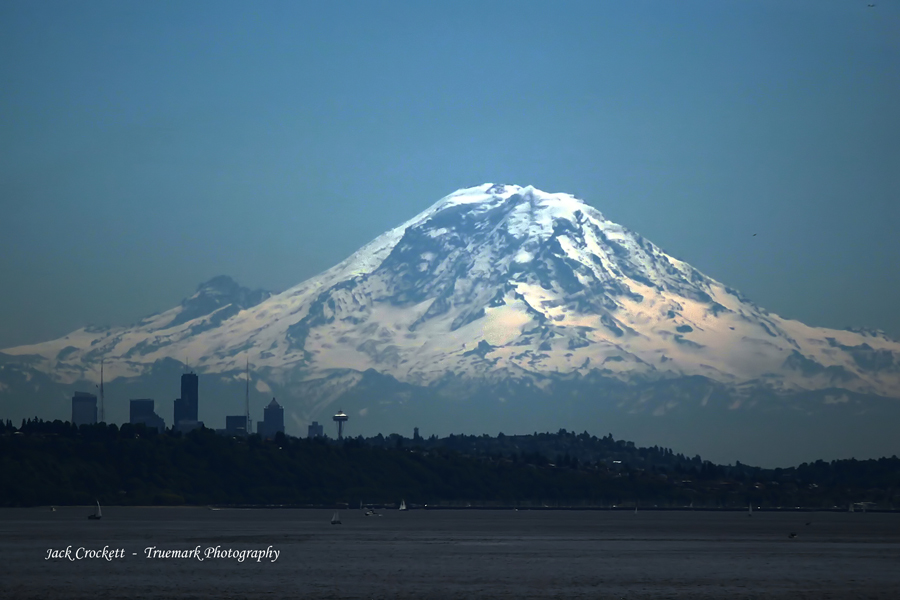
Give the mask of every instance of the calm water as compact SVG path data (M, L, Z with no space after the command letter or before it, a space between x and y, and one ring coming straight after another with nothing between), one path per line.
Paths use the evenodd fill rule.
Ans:
M382 517L365 517L360 510L340 511L341 526L330 526L331 510L212 510L195 508L105 508L102 521L87 521L88 508L63 507L52 513L49 509L0 509L0 597L11 598L539 598L900 598L900 514L852 513L723 513L701 512L439 511L383 511ZM238 560L234 558L146 558L144 549L192 550L200 546L201 557L211 546L223 551L269 550L269 558ZM118 551L124 559L45 560L49 549L65 551L66 547Z

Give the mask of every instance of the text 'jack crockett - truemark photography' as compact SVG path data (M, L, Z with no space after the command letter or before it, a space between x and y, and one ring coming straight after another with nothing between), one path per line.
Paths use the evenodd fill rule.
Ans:
M230 559L242 563L248 560L254 560L259 563L265 560L273 563L278 560L280 552L269 545L266 549L240 550L218 546L203 547L199 545L192 549L161 549L155 546L146 547L141 554L145 559L191 559L201 561L219 559ZM92 549L81 547L73 549L71 545L63 549L48 549L45 560L57 560L62 559L71 561L90 560L104 560L109 561L126 558L126 552L124 548L112 549L107 545L99 549ZM138 556L138 552L132 552L131 556Z

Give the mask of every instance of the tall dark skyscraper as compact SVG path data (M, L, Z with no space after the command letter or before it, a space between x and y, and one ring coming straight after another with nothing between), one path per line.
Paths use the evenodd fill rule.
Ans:
M181 400L183 404L184 412L183 420L198 421L198 376L193 373L186 373L181 376Z
M278 432L284 432L284 411L274 398L264 410L263 426L258 428L259 432L265 437L272 437Z
M186 431L200 424L198 416L198 376L193 373L186 373L181 376L181 397L175 400L174 405L173 426L177 428L182 428L182 425L190 427Z
M177 426L180 423L187 420L185 413L184 401L180 398L177 398L174 402L173 425Z

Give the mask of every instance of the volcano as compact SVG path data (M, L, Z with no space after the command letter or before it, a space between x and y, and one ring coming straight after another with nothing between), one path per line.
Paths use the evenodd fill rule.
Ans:
M201 411L210 421L239 410L245 361L250 360L259 405L275 394L293 418L288 431L299 435L309 420L325 420L339 407L349 413L349 435L411 430L414 425L432 433L519 432L566 427L598 433L615 430L646 443L666 442L722 459L759 460L890 453L893 435L884 424L900 407L900 344L878 331L825 329L781 318L673 256L573 196L512 185L486 184L454 192L404 224L383 234L334 267L280 294L245 289L225 276L206 283L180 305L124 328L83 328L55 341L3 350L0 358L1 393L25 402L23 416L37 414L36 403L60 412L72 390L94 387L103 358L108 388L126 396L173 400L184 361L201 375Z

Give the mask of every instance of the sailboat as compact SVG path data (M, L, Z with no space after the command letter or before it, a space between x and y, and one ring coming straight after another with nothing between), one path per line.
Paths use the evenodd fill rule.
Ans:
M748 516L751 517L752 517L752 503L749 503L748 506Z
M341 523L338 512L336 511L335 511L331 519L330 523L333 525L337 525L341 524Z
M405 500L401 500L399 510L404 511L408 510L407 509L407 507L405 503Z
M98 520L102 518L102 514L100 504L99 506L99 501L97 501L97 508L95 513L94 514L88 515L88 519L91 520Z

